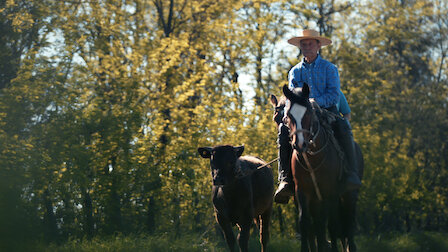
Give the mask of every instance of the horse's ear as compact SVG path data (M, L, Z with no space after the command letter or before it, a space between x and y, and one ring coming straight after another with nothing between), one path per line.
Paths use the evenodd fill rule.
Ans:
M283 88L283 93L286 97L286 98L290 99L291 98L293 94L291 90L289 89L288 85L284 85Z
M271 103L275 108L278 104L278 100L276 96L272 94L270 96L270 101Z
M245 147L243 146L245 145L241 145L241 146L234 147L235 152L237 156L238 157L240 157L241 156L243 152Z
M201 147L197 149L199 150L198 151L200 155L204 158L210 158L211 156L212 148L210 147Z
M302 89L302 94L306 97L308 98L310 93L310 91L309 87L307 83L304 83Z

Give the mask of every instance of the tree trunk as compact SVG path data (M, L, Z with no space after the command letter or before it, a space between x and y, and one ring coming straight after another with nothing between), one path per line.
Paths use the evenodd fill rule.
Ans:
M83 194L84 200L83 210L84 214L84 231L86 236L89 240L93 238L94 233L94 229L93 210L93 206L91 198L89 192L85 189L83 189L84 195Z
M155 206L154 197L152 196L150 196L148 204L147 214L146 225L147 230L149 234L153 234L155 230Z
M50 194L47 188L44 193L44 200L45 214L44 219L45 233L46 239L48 242L57 241L59 237L58 236L58 231L55 214L54 213L53 206L50 195Z

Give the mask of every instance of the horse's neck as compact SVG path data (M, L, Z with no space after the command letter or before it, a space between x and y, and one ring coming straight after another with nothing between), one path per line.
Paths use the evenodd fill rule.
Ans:
M325 130L322 126L319 118L316 116L314 121L313 124L314 134L317 134L315 138L315 141L316 149L323 148L321 147L325 144L326 138L326 134Z
M320 128L318 136L316 138L315 149L317 150L324 147L321 146L325 146L325 148L329 145L335 147L340 153L340 149L337 142L332 125L336 119L336 115L326 110L320 110L317 116L316 117L319 122L319 126Z
M322 116L324 116L320 107L316 104L317 108L313 106L313 114L314 112L313 119L312 130L314 146L311 150L313 152L319 152L322 148L326 148L326 146L328 139L328 134L327 129L323 124Z

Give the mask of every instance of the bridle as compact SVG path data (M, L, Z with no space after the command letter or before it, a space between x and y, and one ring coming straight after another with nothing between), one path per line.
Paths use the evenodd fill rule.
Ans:
M298 146L294 143L292 143L292 147L300 153L304 152L310 155L315 155L321 152L327 147L329 140L326 132L323 130L320 122L316 115L314 109L312 115L311 120L312 122L309 130L307 129L296 129L295 131L291 132L289 137L291 138L292 137L298 133L302 132L303 133L307 133L311 136L303 149L298 148ZM325 141L324 145L319 149L314 151L307 147L309 146L316 147L316 140L319 135L322 129L322 133L323 132ZM317 124L317 129L315 133L314 131L314 122L318 123Z

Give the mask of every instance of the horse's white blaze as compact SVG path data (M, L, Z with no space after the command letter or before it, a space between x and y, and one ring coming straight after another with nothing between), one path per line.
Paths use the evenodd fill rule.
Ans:
M294 119L296 123L296 130L300 130L302 129L302 125L301 122L304 115L306 111L306 107L297 104L293 104L289 112ZM298 144L299 148L302 148L304 141L304 139L303 132L299 131L297 136L298 138Z

